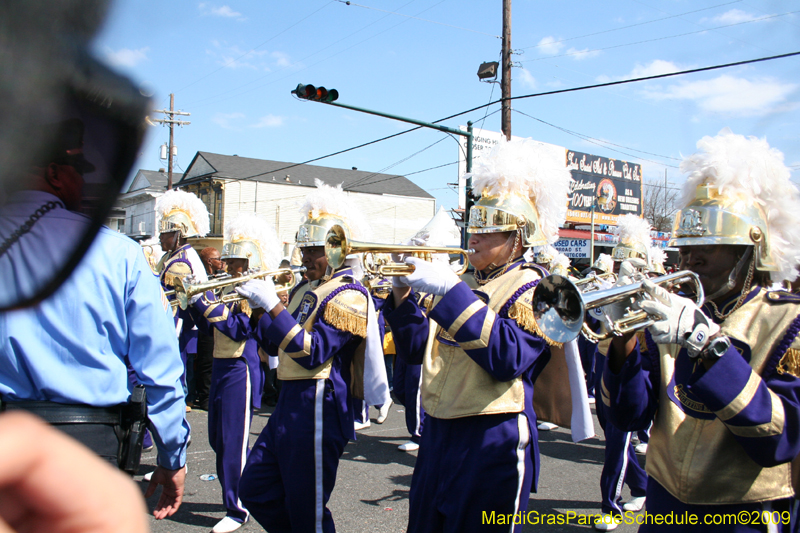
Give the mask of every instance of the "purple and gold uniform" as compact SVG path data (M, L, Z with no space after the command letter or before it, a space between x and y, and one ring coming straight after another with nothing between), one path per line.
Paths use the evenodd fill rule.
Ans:
M649 514L694 513L704 525L704 517L743 513L755 518L747 526L740 521L718 526L702 525L703 531L788 531L789 501L793 494L790 463L800 450L800 381L797 377L800 345L800 298L789 293L770 292L758 286L749 293L741 306L719 323L722 333L730 338L732 345L708 371L699 360L690 358L685 349L673 344L659 345L657 354L651 354L653 371L643 372L643 356L638 346L627 358L617 375L606 366L602 380L602 399L614 424L627 431L643 429L654 419L647 455L647 471L650 477L647 489L647 508ZM773 513L775 523L769 530L764 523L764 511ZM720 307L722 314L730 311L736 303L736 298ZM704 307L704 312L713 318L712 309ZM650 531L650 527L644 525L640 531ZM679 530L685 526L672 526L671 530Z
M508 525L491 525L482 520L483 513L510 514L525 511L531 488L535 490L539 464L536 419L532 403L534 382L550 358L549 346L540 335L531 310L531 295L540 278L538 269L520 259L484 277L477 273L479 289L471 290L467 283L459 283L442 297L435 297L426 314L411 296L395 310L385 310L387 322L391 325L398 352L408 354L409 362L422 364L422 402L427 416L411 487L409 532L509 530Z
M200 299L190 308L197 323L204 331L214 336L213 360L208 415L209 442L216 455L217 474L222 488L226 515L239 522L245 522L249 515L239 498L239 483L248 453L248 442L252 417L252 408L260 408L263 377L258 350L251 325L251 309L246 301L225 304L214 301L210 303Z
M331 279L322 283L305 283L294 293L288 308L273 319L266 313L257 324L256 337L261 347L269 354L279 356L278 376L283 385L274 411L250 454L240 485L240 496L245 505L262 526L270 532L307 531L335 531L332 516L326 505L334 486L340 457L348 440L355 437L350 385L353 378L350 365L364 356L369 293L353 276L348 267L334 273Z
M161 284L165 291L170 291L174 289L175 280L193 276L200 282L207 280L207 274L199 256L190 244L185 244L171 253L164 255L157 267ZM173 311L178 335L179 347L184 366L184 373L182 377L182 382L186 387L186 372L187 354L197 353L197 330L195 322L189 310L182 310L178 307L174 307Z

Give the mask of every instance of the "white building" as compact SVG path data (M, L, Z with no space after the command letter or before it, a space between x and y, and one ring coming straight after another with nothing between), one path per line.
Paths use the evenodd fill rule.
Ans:
M435 215L435 198L403 176L372 173L355 169L350 170L224 155L198 151L182 177L174 180L176 187L195 193L203 200L212 216L210 238L199 243L221 247L221 239L225 220L242 212L256 212L274 225L280 240L284 242L284 253L288 254L294 244L296 232L301 222L299 207L306 195L315 187L314 180L318 179L329 185L341 184L370 222L373 242L398 243L405 241L430 220Z

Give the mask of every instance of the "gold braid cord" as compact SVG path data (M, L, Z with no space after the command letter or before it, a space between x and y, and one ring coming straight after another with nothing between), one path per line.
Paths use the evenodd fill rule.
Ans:
M716 317L722 321L742 306L748 294L750 293L753 276L754 275L755 257L751 261L743 288L736 304L732 307L730 311L723 313L720 312L716 304L710 300L708 302L711 306Z
M800 349L789 348L781 359L777 367L777 372L780 374L788 373L796 377L800 377Z

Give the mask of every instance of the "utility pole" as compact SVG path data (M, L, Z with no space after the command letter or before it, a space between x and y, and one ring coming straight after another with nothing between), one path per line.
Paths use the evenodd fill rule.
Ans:
M503 22L502 45L502 68L501 91L502 102L501 105L501 129L507 140L511 141L511 68L512 64L511 57L511 0L503 0Z
M173 119L175 115L184 116L190 116L189 112L176 111L174 108L174 94L170 94L170 106L169 110L154 110L155 113L161 113L168 116L168 118L162 119L153 119L152 121L163 125L167 124L169 128L168 166L168 185L167 190L172 190L173 161L173 139L174 141L173 130L175 124L182 126L192 124L188 121L177 120Z

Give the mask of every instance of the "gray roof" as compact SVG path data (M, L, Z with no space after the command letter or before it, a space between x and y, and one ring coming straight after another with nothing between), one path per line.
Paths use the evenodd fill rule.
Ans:
M143 175L150 184L151 185L145 189L157 189L163 191L167 189L168 176L167 172L156 171L140 169L137 174ZM183 173L173 172L173 185L183 178ZM131 184L127 192L132 192L130 188L137 182L135 178L131 183Z
M183 185L211 178L224 179L247 179L263 182L271 182L314 187L314 179L318 179L331 186L342 184L344 190L356 192L378 194L389 194L425 198L434 197L403 176L383 174L362 171L283 162L224 155L207 152L198 152L185 172L184 180L173 180L176 185ZM288 174L290 182L284 180Z

